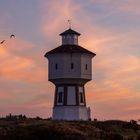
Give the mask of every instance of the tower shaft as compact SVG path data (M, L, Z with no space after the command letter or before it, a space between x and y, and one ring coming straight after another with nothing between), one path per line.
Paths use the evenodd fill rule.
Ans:
M53 119L72 120L88 120L90 115L89 116L90 112L87 111L86 104L85 94L84 85L72 84L58 84L60 85L56 85L55 92L54 104L53 111Z

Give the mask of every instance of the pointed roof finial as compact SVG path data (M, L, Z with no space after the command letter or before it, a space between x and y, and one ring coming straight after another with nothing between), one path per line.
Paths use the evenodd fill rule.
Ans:
M71 28L71 20L68 20L69 28L70 30Z

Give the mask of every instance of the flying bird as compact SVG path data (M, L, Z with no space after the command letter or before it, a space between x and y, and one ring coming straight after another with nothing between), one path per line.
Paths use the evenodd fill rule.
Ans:
M4 40L0 42L0 44L2 44L6 41Z
M12 34L10 35L10 39L15 38L15 36L16 35Z

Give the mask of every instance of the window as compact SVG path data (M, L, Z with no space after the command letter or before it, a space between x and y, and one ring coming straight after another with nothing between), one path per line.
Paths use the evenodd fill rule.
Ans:
M66 38L69 38L67 39L71 38L71 35L67 35Z
M63 101L63 92L58 92L58 103L62 103Z
M80 92L80 103L84 103L83 94L84 93Z
M74 37L75 42L78 43L78 36L76 34Z
M73 37L76 39L78 39L78 36L76 35Z
M74 69L74 65L75 64L71 63L71 69Z
M88 68L86 63L85 67L86 71Z
M56 63L55 65L55 69L57 70L58 69L58 65Z

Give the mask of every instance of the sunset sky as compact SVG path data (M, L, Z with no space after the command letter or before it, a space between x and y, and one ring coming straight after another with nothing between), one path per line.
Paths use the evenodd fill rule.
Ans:
M10 113L15 114L24 114L28 116L34 117L38 116L46 118L51 116L54 92L54 85L48 81L48 60L44 58L44 54L48 51L57 47L61 44L61 38L58 34L68 29L67 19L72 20L72 29L80 33L79 44L83 47L97 54L95 58L93 58L93 80L85 85L86 93L87 105L91 107L92 113L92 118L97 118L102 120L111 119L118 119L127 120L140 118L140 0L0 0L0 41L5 40L4 44L0 45L0 117ZM16 34L16 39L10 39L10 34Z

